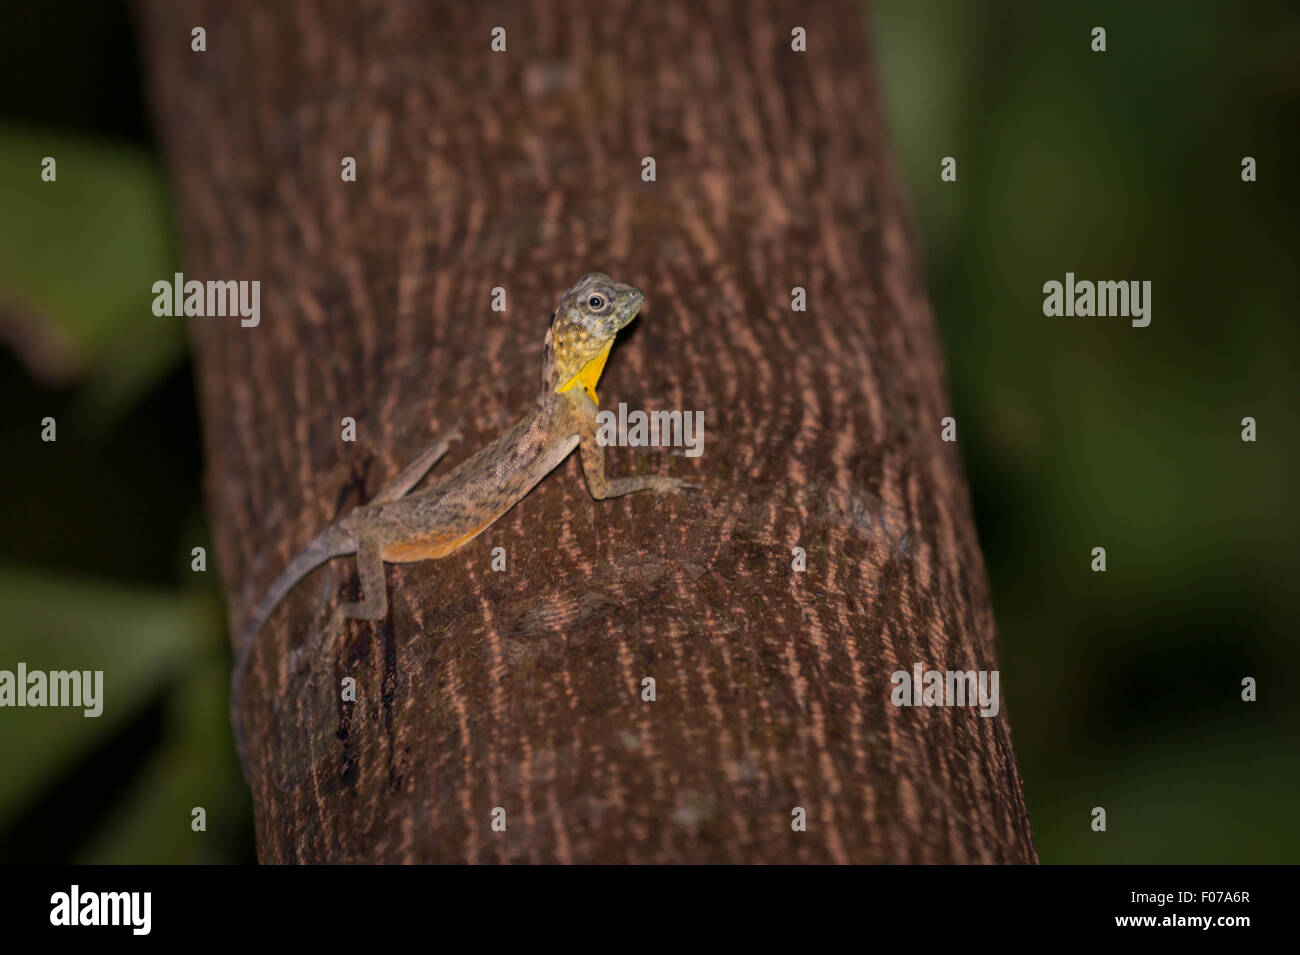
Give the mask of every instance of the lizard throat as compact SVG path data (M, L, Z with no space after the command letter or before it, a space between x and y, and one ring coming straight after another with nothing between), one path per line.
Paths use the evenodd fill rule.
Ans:
M598 404L595 387L602 373L614 341L612 337L595 357L590 361L576 374L566 382L556 389L556 393L564 393L576 387L581 387L594 404Z

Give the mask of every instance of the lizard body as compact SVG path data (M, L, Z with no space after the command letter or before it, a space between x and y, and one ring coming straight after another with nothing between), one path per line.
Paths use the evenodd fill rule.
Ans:
M645 490L670 491L693 486L673 478L659 476L607 478L604 469L604 449L597 440L595 388L616 335L638 312L645 298L639 289L618 283L601 273L589 273L563 295L545 338L542 391L529 413L513 428L421 491L408 494L459 435L447 434L423 452L369 503L362 505L314 538L289 564L255 607L240 635L232 680L231 709L237 747L247 777L248 763L241 718L242 687L257 635L272 612L297 582L321 564L337 556L355 554L364 599L337 606L319 654L326 659L345 619L381 620L388 614L383 564L442 558L456 551L494 523L578 446L591 496L598 500Z

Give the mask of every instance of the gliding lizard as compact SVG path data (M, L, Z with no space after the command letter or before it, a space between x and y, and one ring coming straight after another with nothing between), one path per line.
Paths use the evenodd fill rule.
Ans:
M544 342L543 389L532 409L515 427L420 492L407 494L460 436L454 432L443 436L419 456L376 496L318 535L291 561L257 605L241 633L232 678L231 712L241 764L248 778L248 763L241 722L241 689L256 638L270 614L292 588L313 569L332 558L354 553L364 599L336 607L318 655L326 661L346 619L381 620L389 613L383 564L443 558L465 545L501 517L578 446L591 496L599 500L644 490L670 491L697 486L663 476L608 478L605 473L604 447L597 442L595 388L617 333L636 316L645 298L640 290L593 271L579 280L559 301Z

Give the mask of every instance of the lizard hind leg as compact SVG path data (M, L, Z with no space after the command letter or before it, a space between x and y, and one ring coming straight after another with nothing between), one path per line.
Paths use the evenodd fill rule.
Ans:
M358 541L356 560L363 600L338 605L332 615L330 627L321 646L321 656L326 659L332 656L334 643L343 630L345 620L352 619L376 621L385 618L388 613L388 602L382 554L382 545L377 537L363 534Z
M315 658L306 660L307 672L296 725L287 725L288 714L277 709L277 718L280 756L277 786L282 790L294 789L324 756L336 734L324 732L330 722L340 717L341 699L333 676L337 646L349 619L380 621L388 615L388 603L381 544L378 539L363 532L358 541L356 558L363 600L340 604L335 609L317 650L312 654L309 647L300 647L295 656L305 651ZM290 665L291 672L298 672L303 663L300 657Z
M459 440L461 436L458 430L452 430L438 439L435 443L421 453L386 486L371 499L370 504L391 502L406 495L444 455L452 442Z

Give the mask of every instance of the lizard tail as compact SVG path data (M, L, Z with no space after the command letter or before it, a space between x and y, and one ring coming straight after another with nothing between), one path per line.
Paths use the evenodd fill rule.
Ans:
M257 636L273 611L293 587L314 569L332 558L353 552L356 548L355 538L347 528L336 525L325 530L310 542L289 564L275 580L254 608L239 635L235 661L232 673L231 708L231 720L237 749L246 780L248 780L248 760L242 732L241 706L242 687Z
M346 546L334 547L334 529L330 528L313 539L289 564L273 582L251 613L240 635L240 658L246 658L256 637L274 609L300 580L321 564L335 556L347 553L352 549Z

